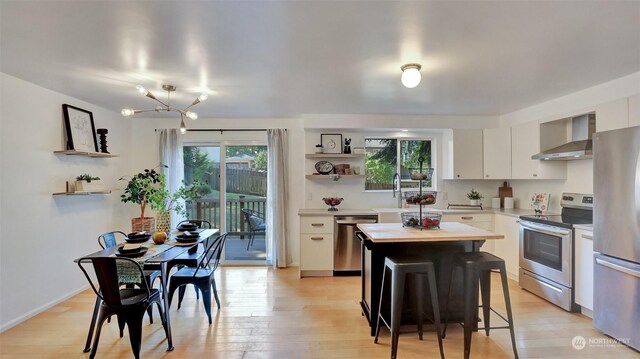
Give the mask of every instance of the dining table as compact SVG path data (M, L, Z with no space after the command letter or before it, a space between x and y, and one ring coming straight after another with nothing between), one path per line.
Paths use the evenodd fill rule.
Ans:
M172 340L171 321L170 321L168 289L168 275L170 262L189 252L190 258L200 262L198 256L193 254L202 253L197 251L198 244L206 242L210 237L219 234L219 229L203 229L196 231L198 234L198 238L191 242L177 242L176 237L184 232L176 230L171 232L167 241L162 244L156 244L149 240L140 244L148 248L151 255L147 254L139 258L130 258L137 261L145 270L150 269L154 270L159 268L161 273L162 297L163 306L166 318L167 334L167 338L168 342L167 351L172 351L174 348ZM87 259L116 256L116 251L125 244L118 244L118 245L95 252L73 261L77 263L81 259ZM100 297L97 297L89 332L85 346L84 353L91 350L90 345L96 323L98 311L101 303Z

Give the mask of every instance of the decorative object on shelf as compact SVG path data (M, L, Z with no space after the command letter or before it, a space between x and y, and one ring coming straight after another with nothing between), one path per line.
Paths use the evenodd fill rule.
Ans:
M182 134L186 134L186 127L184 121L184 117L190 118L192 120L196 120L198 117L197 113L188 110L193 106L198 104L208 98L208 94L204 93L200 94L191 104L182 110L177 108L171 107L170 98L171 92L177 90L175 86L168 84L164 84L161 88L167 92L167 101L166 103L158 99L150 92L141 85L136 86L139 93L156 101L161 104L154 109L150 110L138 110L130 108L122 109L121 114L124 116L131 116L138 113L149 112L155 111L156 112L177 112L181 114L180 131Z
M82 192L103 191L104 187L99 177L94 177L88 174L84 174L76 177L75 186L75 192Z
M353 153L356 154L365 154L365 148L360 146L356 147L353 148Z
M472 188L470 192L466 195L467 197L470 201L470 205L475 206L479 205L480 204L480 200L484 197L477 191L476 191Z
M319 154L323 153L323 146L321 144L317 144L315 147L314 153Z
M360 173L360 166L354 166L352 169L352 174L355 175L359 175Z
M341 175L339 174L331 174L328 176L330 176L332 180L337 182L341 177Z
M343 198L335 197L325 197L327 198L323 198L323 200L325 204L330 206L331 207L327 210L330 211L338 211L338 209L334 207L338 205L344 200Z
M533 195L531 201L531 207L537 212L542 213L540 212L545 212L548 210L548 206L550 198L550 193L533 193Z
M323 175L331 174L334 170L334 166L331 162L327 161L319 161L315 164L315 168L317 172Z
M100 144L100 152L103 153L109 153L107 149L107 140L106 136L108 133L108 129L104 128L100 128L96 130L99 136Z
M440 229L439 225L441 222L441 214L432 212L425 212L421 213L415 212L402 212L401 215L401 219L404 227L416 228L425 229Z
M335 173L339 175L348 175L347 170L350 170L350 164L335 164L334 167Z
M66 133L66 149L71 150L93 152L98 152L98 147L95 132L95 127L92 112L87 111L67 104L62 104Z
M411 63L401 66L402 73L401 81L404 86L408 88L414 88L420 83L421 79L421 75L420 71L421 69L421 65L416 63Z
M321 134L321 142L323 149L323 153L333 153L342 154L342 134Z
M351 154L351 140L352 139L348 138L346 140L345 138L344 150L344 154Z

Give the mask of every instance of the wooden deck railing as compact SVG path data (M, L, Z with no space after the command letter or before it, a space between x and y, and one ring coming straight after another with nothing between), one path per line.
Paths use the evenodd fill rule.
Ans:
M249 227L240 209L247 208L259 212L264 216L266 212L266 198L245 198L241 196L237 199L227 199L225 207L226 213L226 220L227 224L226 229L231 234L240 234L242 238L249 233ZM191 218L203 219L209 221L214 228L222 228L220 221L221 219L221 214L220 212L222 207L219 199L200 199L191 204L190 210Z

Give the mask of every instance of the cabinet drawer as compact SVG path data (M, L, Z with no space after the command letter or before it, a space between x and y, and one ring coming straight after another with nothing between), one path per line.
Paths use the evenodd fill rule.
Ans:
M301 234L300 238L301 244L301 252L300 269L310 271L310 270L319 271L333 271L333 235L329 234Z
M318 216L316 217L301 217L300 222L300 233L327 233L332 234L334 229L334 216Z
M443 222L458 222L462 223L475 222L493 222L493 214L489 213L469 213L467 214L445 214L441 217Z

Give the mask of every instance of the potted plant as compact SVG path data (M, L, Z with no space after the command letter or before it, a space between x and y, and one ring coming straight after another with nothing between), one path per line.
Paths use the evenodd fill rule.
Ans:
M160 181L162 189L152 194L152 202L158 203L157 212L157 231L169 232L170 226L171 211L175 211L179 216L187 218L188 214L187 204L189 204L205 193L202 188L206 188L200 182L196 181L189 185L183 180L181 186L175 192L171 193L166 189L164 176L161 176Z
M145 211L148 205L155 210L160 210L164 202L161 192L165 190L164 181L164 175L155 171L155 169L146 169L142 172L129 177L123 177L119 180L128 180L127 186L121 196L121 201L125 203L131 202L140 205L140 217L132 218L132 231L142 231L155 232L155 217L145 217Z
M81 192L100 191L105 189L103 187L99 177L94 177L89 174L83 174L76 177L75 186L75 192Z
M467 192L467 197L470 201L470 205L474 205L475 206L480 204L480 201L483 197L480 193L472 188L470 192L468 194Z

